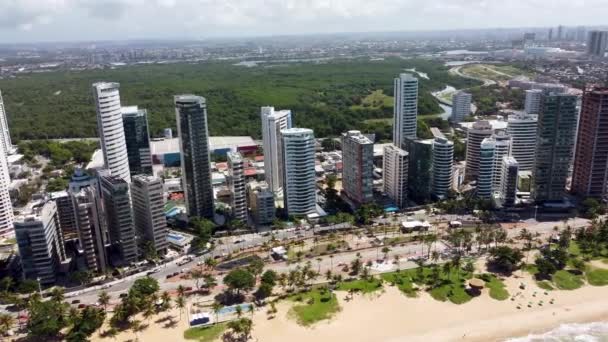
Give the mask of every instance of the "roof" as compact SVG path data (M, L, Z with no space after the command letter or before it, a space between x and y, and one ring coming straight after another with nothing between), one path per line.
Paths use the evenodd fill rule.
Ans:
M255 176L257 174L257 170L254 168L246 168L244 171L244 176Z
M236 151L237 147L252 146L258 146L251 136L222 136L220 137L209 137L210 150L212 151L220 149L230 149ZM151 154L154 155L160 155L170 153L180 153L180 145L179 138L173 138L171 139L166 139L152 140L150 144Z
M406 221L402 222L402 223L403 228L410 229L419 228L421 227L428 228L432 227L430 223L426 221L422 222L417 220L412 220L414 221Z

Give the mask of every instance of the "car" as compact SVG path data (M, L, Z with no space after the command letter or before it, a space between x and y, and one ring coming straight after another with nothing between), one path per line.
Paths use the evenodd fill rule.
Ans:
M170 279L173 275L172 274L168 274L166 277L166 279Z
M81 301L76 299L72 301L71 304L80 304Z
M234 241L234 244L237 244L245 242L245 240L238 240Z
M79 309L83 309L87 307L87 305L85 304L79 304L78 307Z
M129 295L126 293L121 293L119 296L119 298L125 298Z
M187 287L186 286L185 291L192 291L193 288L191 287Z

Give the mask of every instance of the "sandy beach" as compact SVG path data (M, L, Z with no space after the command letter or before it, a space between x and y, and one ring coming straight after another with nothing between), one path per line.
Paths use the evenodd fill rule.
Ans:
M463 305L437 301L424 292L420 292L419 298L408 298L397 289L386 284L383 291L370 295L356 295L353 301L345 301L346 293L337 292L342 310L330 321L319 323L309 328L301 326L287 316L292 304L284 302L277 305L278 313L274 319L268 320L265 307L254 313L253 341L268 342L309 342L331 342L341 339L360 342L445 341L503 341L507 338L548 331L564 323L574 323L608 321L608 288L587 286L574 291L552 291L547 295L537 287L529 274L520 271L505 281L510 294L523 293L515 300L498 301L490 298L486 289L480 296ZM139 341L153 342L184 341L183 332L188 327L185 314L179 322L179 311L173 310L170 314L177 323L168 327L165 322L155 323L169 314L162 314L152 319L149 326L138 334ZM118 335L116 339L95 337L92 341L134 341L136 336L132 331ZM522 291L518 288L521 282L527 283L527 289ZM541 300L545 301L543 306L537 305ZM548 304L553 297L555 304ZM530 300L534 305L528 307ZM518 303L523 308L517 309Z

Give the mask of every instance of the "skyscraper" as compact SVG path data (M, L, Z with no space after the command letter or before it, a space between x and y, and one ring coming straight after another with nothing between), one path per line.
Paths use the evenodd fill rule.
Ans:
M586 90L583 97L582 108L580 117L574 164L574 169L572 181L572 192L582 197L606 198L608 182L608 88L591 88Z
M12 152L13 148L9 129L7 115L3 100L2 94L0 90L0 144L4 153L8 155Z
M538 120L536 160L533 176L532 196L538 202L558 200L562 200L565 192L565 188L574 147L577 122L577 96L551 93L543 96L543 103Z
M122 114L123 126L125 134L129 166L131 175L142 174L152 174L152 161L150 151L149 133L147 117L147 111L144 109L140 109L136 106L122 107Z
M511 137L503 131L497 131L492 137L495 142L494 158L493 181L493 192L499 192L501 188L501 183L502 165L503 157L509 156L511 148Z
M518 162L512 157L504 156L502 159L501 181L500 198L503 206L512 206L515 204L517 192L518 175L519 171Z
M129 184L122 178L115 176L106 176L100 178L104 207L111 244L120 251L121 261L127 264L137 261L138 255L138 251L129 190Z
M394 114L393 137L393 143L402 149L407 139L415 139L417 130L418 95L418 79L410 74L403 73L394 79Z
M281 130L285 129L292 128L292 115L290 110L275 111L274 107L261 107L261 113L262 129L264 156L264 160L265 178L272 191L276 193L282 190L283 184L282 147L282 140L280 134Z
M452 186L453 177L452 168L453 170L454 143L443 136L436 136L433 142L433 155L432 178L432 194L435 198L442 199L447 198L448 193Z
M188 213L191 216L197 216L207 218L213 218L214 214L213 191L211 183L211 179L206 102L205 98L193 95L180 95L175 97L175 102L178 133L180 142L181 156L182 182L184 190Z
M228 183L231 194L231 206L233 218L247 224L247 204L244 171L243 159L240 153L236 152L228 152L227 157L229 177L228 178Z
M383 188L384 192L399 208L403 208L407 207L408 181L408 152L394 145L388 145L384 147L383 166Z
M525 111L529 114L537 114L540 112L541 102L543 91L540 89L531 89L525 91Z
M489 200L493 198L493 182L494 174L495 156L494 154L496 146L496 141L492 138L485 138L480 145L479 166L479 171L477 183L477 197Z
M14 237L14 228L13 224L14 220L14 215L9 190L10 183L11 183L7 158L7 155L4 150L4 145L0 144L0 237Z
M267 225L272 223L275 217L275 205L274 196L268 185L265 181L259 182L254 181L248 183L247 186L249 204L254 221L258 224L263 225Z
M493 133L492 127L488 121L482 120L474 123L471 129L468 130L467 135L466 158L465 181L470 182L476 180L478 175L480 147L481 143L485 138L490 137Z
M44 201L34 206L31 211L20 215L15 221L15 233L24 276L26 278L35 280L38 279L42 285L51 285L55 283L57 274L59 270L60 265L66 258L61 232L59 226L59 222L56 205L54 201Z
M593 30L589 32L588 36L587 47L587 54L593 57L597 57L602 58L606 56L606 52L608 47L608 31Z
M313 131L309 129L301 128L290 128L281 131L283 145L284 187L284 202L288 215L292 215L303 216L316 213L316 185L315 162L315 141Z
M104 158L105 167L110 170L112 175L120 177L130 183L130 173L126 142L122 119L122 112L119 91L120 84L116 83L99 82L93 84L93 93L95 101L97 116L97 126Z
M166 218L164 210L164 195L162 178L146 175L137 175L132 177L131 192L134 223L137 233L141 240L139 246L145 256L147 252L147 248L151 247L159 255L164 255L168 249L168 243L167 238L168 230Z
M520 171L533 171L535 160L535 151L537 136L538 115L528 114L524 112L520 112L510 115L508 118L508 135L510 135L512 139L511 146L511 154L518 162Z
M418 204L426 203L430 201L431 197L433 177L433 139L422 140L420 139L411 140L406 138L406 146L405 150L408 151L408 198Z
M90 186L81 188L77 193L72 193L78 229L80 248L82 249L87 269L92 272L104 273L107 267L106 242L106 232L103 222L104 222L102 206L96 187L97 186Z
M342 134L343 175L342 180L343 190L347 197L352 200L358 205L369 202L373 200L373 142L359 131L350 131Z
M59 221L59 225L64 241L74 240L78 238L78 229L76 221L74 206L73 204L71 195L66 191L61 191L50 193L50 199L54 201L56 205Z
M464 120L465 117L471 113L472 94L460 91L453 95L452 100L452 114L450 118L451 122L456 124Z

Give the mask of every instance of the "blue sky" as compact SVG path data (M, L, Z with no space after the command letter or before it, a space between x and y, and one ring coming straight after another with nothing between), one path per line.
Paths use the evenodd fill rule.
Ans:
M473 28L551 26L560 25L603 25L608 23L608 0L0 0L0 42L18 42L125 39L150 38L197 39L213 37L336 32L441 30Z

